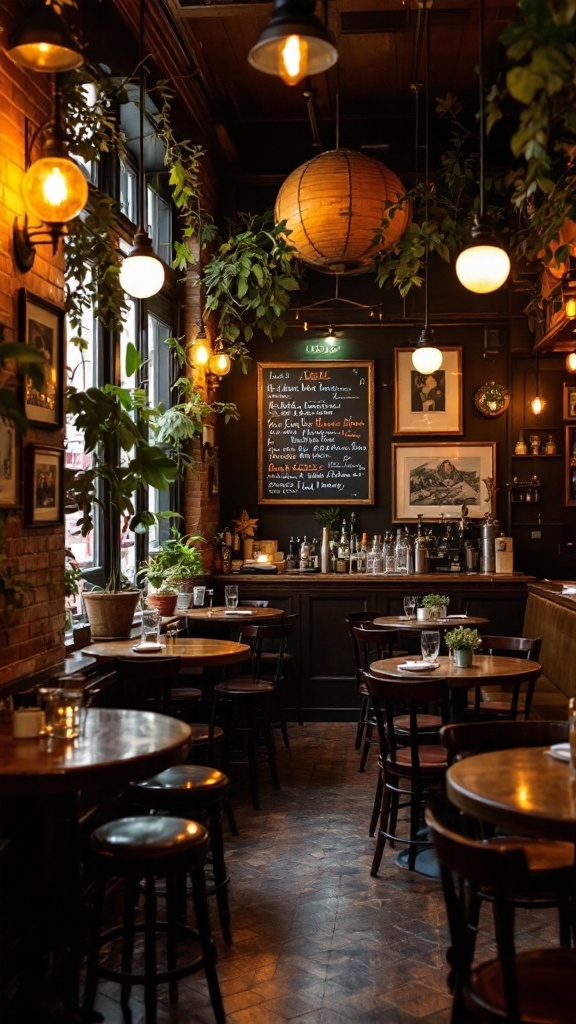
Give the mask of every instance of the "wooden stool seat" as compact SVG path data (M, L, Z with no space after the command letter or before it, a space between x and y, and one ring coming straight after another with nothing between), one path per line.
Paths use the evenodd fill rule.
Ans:
M574 998L576 970L576 950L558 949L541 949L516 955L515 968L521 1022L533 1024L564 1024L574 1017ZM502 1013L502 1020L506 1019L506 1004L504 996L504 977L500 960L492 960L472 970L471 979L477 1000L494 1011Z
M198 822L171 816L126 817L103 825L93 831L90 842L95 861L94 920L87 947L87 968L83 1009L84 1017L88 1019L93 1006L99 977L121 984L121 1006L126 1019L132 1019L129 1001L132 985L143 985L146 1024L155 1024L157 1016L157 990L160 984L168 983L170 1003L175 1004L178 999L177 981L203 968L205 972L213 1011L218 1024L224 1024L225 1016L215 965L215 950L211 933L204 875L204 865L209 843L208 830ZM124 910L122 922L103 932L102 926L108 879L122 877L124 888ZM185 880L188 874L191 880L197 928L191 928L186 922ZM178 965L178 939L194 939L197 953L183 965ZM113 948L116 943L121 949L121 968L107 966L99 955L103 947ZM157 877L166 878L166 920L158 920ZM132 970L136 933L143 933L143 962L140 971ZM165 935L166 967L162 969L158 966L157 943L158 935ZM135 916L142 889L142 879L144 896L143 921L136 924Z
M241 696L243 695L250 696L252 695L257 697L264 694L273 694L275 690L273 683L262 680L254 681L249 677L238 677L219 684L214 688L217 693Z
M230 779L216 768L193 765L176 765L151 778L131 784L130 795L139 805L155 811L165 812L184 818L198 820L207 826L210 838L213 883L208 890L208 895L216 894L221 927L226 942L231 942L230 917L227 892L229 881L225 860L221 818L230 787Z

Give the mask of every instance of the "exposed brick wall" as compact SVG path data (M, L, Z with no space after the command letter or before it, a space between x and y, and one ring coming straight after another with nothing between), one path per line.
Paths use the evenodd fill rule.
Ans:
M7 566L22 573L32 588L22 609L7 609L0 598L0 683L16 680L58 664L63 659L64 615L64 533L62 527L29 528L24 525L23 503L28 499L24 469L26 465L26 449L31 443L61 448L63 441L63 431L31 429L23 441L21 454L22 504L17 509L1 512ZM18 321L18 290L22 288L59 306L63 305L63 266L61 254L51 259L49 246L39 246L33 268L28 274L21 274L14 262L12 252L12 229L15 216L23 217L24 209L21 188L24 165L26 117L31 122L32 130L47 119L50 109L50 76L23 73L5 56L4 47L14 19L19 13L19 5L10 0L0 0L0 22L2 29L0 56L0 322L5 326L5 340L21 340Z

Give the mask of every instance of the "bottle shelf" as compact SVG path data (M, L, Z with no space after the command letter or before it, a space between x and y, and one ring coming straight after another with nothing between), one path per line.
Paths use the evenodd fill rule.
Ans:
M556 453L551 455L541 454L529 454L523 455L513 454L511 458L523 460L532 459L539 459L547 461L551 461L555 459L559 459L563 458L562 453Z

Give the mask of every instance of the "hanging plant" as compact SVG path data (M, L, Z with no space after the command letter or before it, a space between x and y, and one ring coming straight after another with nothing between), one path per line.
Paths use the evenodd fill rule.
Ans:
M274 224L271 211L259 216L241 215L239 227L221 244L205 267L202 278L205 292L205 310L216 314L219 336L225 344L227 353L240 364L245 373L250 361L248 345L257 330L261 330L271 341L283 335L286 327L284 316L290 305L291 293L299 289L301 270L293 249L285 239L286 223Z

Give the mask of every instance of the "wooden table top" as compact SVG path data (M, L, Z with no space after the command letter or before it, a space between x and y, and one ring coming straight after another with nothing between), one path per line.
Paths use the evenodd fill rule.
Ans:
M268 620L274 620L283 616L283 609L270 607L240 607L237 614L231 614L232 609L228 609L224 606L216 606L211 609L206 607L198 608L191 608L181 613L183 617L196 622L225 624L235 629L243 623L249 624L254 623L263 623Z
M440 656L437 661L441 667L433 671L440 677L447 677L451 688L464 687L469 688L491 680L507 677L509 681L514 682L529 679L541 673L541 665L534 661L528 661L524 659L486 654L475 654L472 666L467 668L456 666L455 661L447 656ZM369 669L376 675L385 675L403 679L417 679L427 673L399 669L400 665L410 659L406 656L373 661Z
M557 761L545 752L545 748L536 747L494 751L468 757L454 764L447 772L447 791L450 800L463 811L513 833L576 842L576 775L572 774L568 763Z
M433 620L419 620L415 617L397 616L383 616L375 618L373 622L376 627L383 627L418 632L429 629L437 629L442 633L459 626L470 628L482 628L490 623L488 618L470 616Z
M190 638L179 638L162 644L161 650L157 652L138 652L134 650L135 640L98 641L85 648L84 653L101 661L112 660L117 657L127 657L136 660L144 658L156 658L177 656L182 659L182 667L211 667L237 663L249 659L251 649L248 645L222 639Z
M0 720L0 796L14 796L63 793L121 784L151 776L184 759L189 746L191 733L190 727L180 720L152 712L116 709L90 708L87 713L85 736L72 740L49 738L13 739L10 718Z

